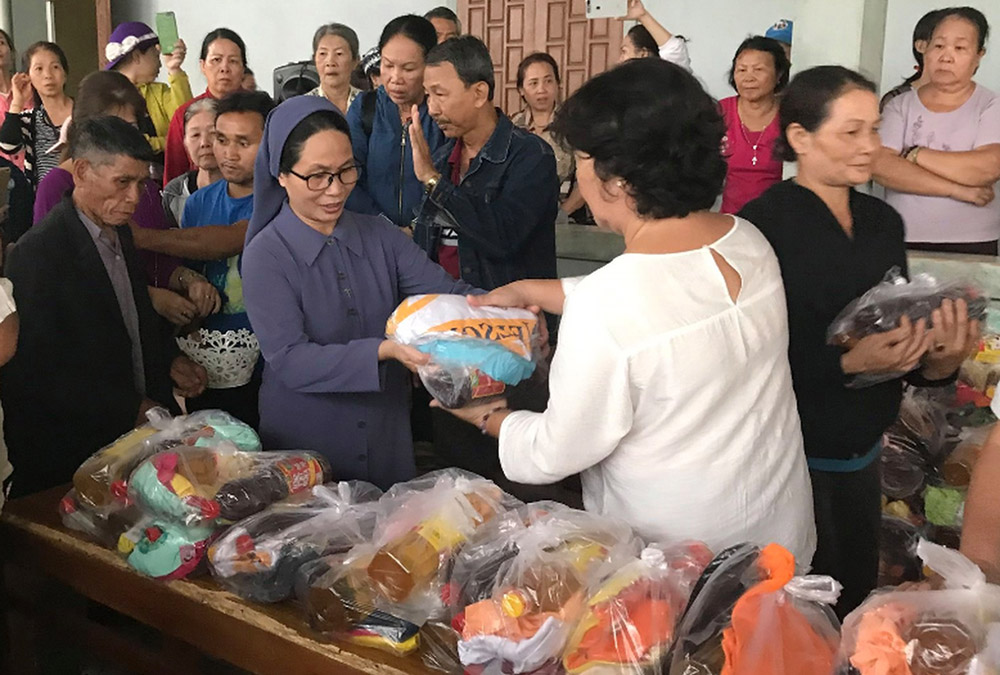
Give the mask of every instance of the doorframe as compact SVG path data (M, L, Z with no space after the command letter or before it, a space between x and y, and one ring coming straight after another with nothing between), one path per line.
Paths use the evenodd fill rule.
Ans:
M112 30L112 24L110 0L94 0L95 4L95 8L97 29L98 53L100 65L102 69L107 65L108 61L105 55L105 46L108 44Z

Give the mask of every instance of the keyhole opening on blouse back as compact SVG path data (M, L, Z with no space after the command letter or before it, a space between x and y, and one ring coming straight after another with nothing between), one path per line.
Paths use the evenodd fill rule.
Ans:
M725 282L730 298L733 303L737 303L742 289L742 279L740 275L728 262L723 256L713 249L710 249L712 256Z

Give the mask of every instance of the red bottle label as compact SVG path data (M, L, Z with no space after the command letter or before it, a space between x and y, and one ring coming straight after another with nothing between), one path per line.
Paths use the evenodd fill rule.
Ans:
M279 461L275 467L282 473L291 495L308 489L315 485L321 472L320 468L315 460L298 457Z

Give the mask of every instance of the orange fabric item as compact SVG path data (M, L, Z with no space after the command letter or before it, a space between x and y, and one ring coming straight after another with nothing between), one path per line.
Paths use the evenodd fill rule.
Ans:
M555 617L566 624L576 618L582 610L583 594L577 593L557 612L549 612L529 613L517 618L511 617L504 613L499 602L489 599L470 605L465 609L465 625L462 632L463 639L467 640L479 635L496 635L517 642L531 638L536 634L548 618Z
M911 675L911 670L907 662L906 643L900 632L900 627L904 620L905 611L900 606L886 605L862 615L858 625L855 650L850 659L851 665L858 669L861 675Z
M580 643L563 661L567 670L574 673L599 664L642 666L652 650L659 645L666 644L672 635L674 627L674 610L668 600L651 600L648 596L637 602L622 603L618 601L610 601L594 612L595 625L586 632Z
M771 544L762 550L757 563L765 579L745 593L735 604L730 627L723 631L723 645L725 660L721 675L830 675L833 671L836 648L816 632L805 616L790 602L783 602L779 594L795 574L795 562L792 554L779 545Z

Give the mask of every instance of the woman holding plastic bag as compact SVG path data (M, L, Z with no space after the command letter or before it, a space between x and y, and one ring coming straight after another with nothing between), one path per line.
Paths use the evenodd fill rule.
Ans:
M925 320L911 321L904 315L896 329L861 337L850 349L827 345L827 328L846 306L874 286L895 266L906 276L907 268L903 223L898 213L883 202L853 189L871 178L872 161L880 146L878 101L874 85L862 76L839 66L822 66L797 74L783 95L779 112L781 131L778 148L786 160L798 162L798 176L774 186L739 213L762 231L777 255L788 296L789 357L812 480L818 539L813 571L832 576L845 586L837 609L841 617L858 605L877 584L880 514L880 436L898 416L902 391L902 373L913 384L927 385L951 380L978 335L978 322L968 320L966 302L946 300ZM861 389L848 386L858 374L882 382Z
M588 82L558 111L553 131L576 150L578 184L600 227L625 235L626 253L584 279L518 281L475 300L478 305L534 306L562 316L559 345L550 372L550 400L545 413L513 412L497 402L451 412L498 438L500 462L507 477L518 482L544 484L581 471L586 509L626 520L646 541L702 540L716 551L739 542L782 543L804 567L812 558L815 540L810 494L786 351L786 314L778 264L764 238L743 219L709 213L727 171L719 151L725 127L715 104L693 76L677 66L655 59L632 60Z
M309 449L326 455L338 480L369 480L382 488L413 477L415 472L408 412L408 373L400 364L414 370L430 358L416 349L383 339L386 320L405 296L422 293L471 293L476 289L451 278L394 225L383 218L344 211L344 204L361 171L353 159L348 123L325 98L297 97L277 107L269 117L256 163L253 216L248 231L243 263L245 303L266 362L260 396L261 434L267 447Z

